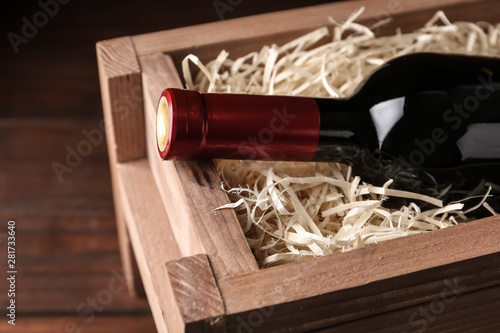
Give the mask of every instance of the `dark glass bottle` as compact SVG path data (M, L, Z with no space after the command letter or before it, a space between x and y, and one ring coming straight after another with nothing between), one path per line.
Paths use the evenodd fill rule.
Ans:
M168 89L163 92L158 109L158 147L162 158L170 160L208 158L314 161L331 161L351 164L362 177L378 185L390 178L395 179L395 187L418 191L419 182L430 174L438 178L443 175L456 182L476 182L474 175L498 181L500 154L500 58L488 57L416 53L393 59L379 68L359 86L355 94L345 99L229 94L202 94L190 90ZM429 182L435 182L429 175Z

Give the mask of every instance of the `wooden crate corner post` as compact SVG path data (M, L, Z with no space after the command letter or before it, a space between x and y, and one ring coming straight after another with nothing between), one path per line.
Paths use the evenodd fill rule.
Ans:
M166 263L166 268L169 280L172 287L175 300L181 315L182 320L184 324L184 332L207 332L220 333L225 332L225 310L223 300L219 290L207 254L199 254L193 256L181 258L180 260L170 261Z

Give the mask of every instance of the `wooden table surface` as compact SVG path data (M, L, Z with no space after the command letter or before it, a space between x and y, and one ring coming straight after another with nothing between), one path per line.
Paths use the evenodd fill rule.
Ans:
M36 2L21 4L2 13L3 36L0 61L0 270L6 273L6 243L7 221L16 221L16 263L18 272L16 283L16 327L8 324L6 314L8 284L4 278L0 279L0 332L155 332L155 327L146 299L132 299L125 290L118 248L106 145L99 126L102 115L94 42L109 38L142 33L284 9L328 2L319 0L278 2L262 1L202 1L107 1L76 1L49 7L50 15L39 14L44 11ZM35 29L29 30L25 22L36 23Z

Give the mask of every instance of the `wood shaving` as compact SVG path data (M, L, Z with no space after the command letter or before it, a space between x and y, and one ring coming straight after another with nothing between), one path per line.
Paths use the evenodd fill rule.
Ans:
M449 227L467 219L461 202L456 202L443 206L441 200L414 193L389 189L391 179L382 187L371 186L353 174L350 167L335 163L305 163L216 160L216 165L226 191L233 202L217 209L231 208L235 210L244 232L260 266L266 267L334 253L348 251L387 240ZM330 19L334 31L325 27L318 29L281 46L271 45L234 60L223 50L217 58L204 65L196 55L189 55L181 62L186 88L207 92L291 95L342 98L351 95L364 78L389 59L415 52L434 52L500 56L500 24L460 22L450 22L442 11L438 11L421 29L411 33L402 34L398 28L395 35L378 37L371 31L387 21L370 28L355 22L365 8L359 8L346 22L340 23ZM397 209L388 209L382 205L389 196L423 201L435 205L435 209L422 211L415 202ZM496 216L494 209L485 201L490 190L474 208L483 207ZM199 69L197 73L191 72L190 61Z

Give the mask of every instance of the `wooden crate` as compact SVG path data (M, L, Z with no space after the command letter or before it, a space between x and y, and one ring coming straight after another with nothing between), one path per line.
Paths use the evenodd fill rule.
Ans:
M119 235L124 266L131 292L141 295L143 283L159 332L296 332L313 330L333 332L402 331L434 332L457 331L499 331L500 324L500 218L489 218L446 229L390 241L358 250L260 270L248 246L233 210L212 210L229 202L227 195L220 188L220 180L212 163L208 161L180 162L164 162L159 160L155 138L155 111L160 92L166 87L183 87L179 73L180 63L185 55L193 52L203 60L211 59L226 48L233 58L270 43L282 43L321 26L329 26L328 16L342 21L362 5L367 8L360 20L368 22L390 16L395 19L381 34L401 26L405 32L418 28L438 9L443 9L452 21L460 20L497 22L500 17L500 7L496 0L419 0L379 0L336 3L103 41L96 44Z

